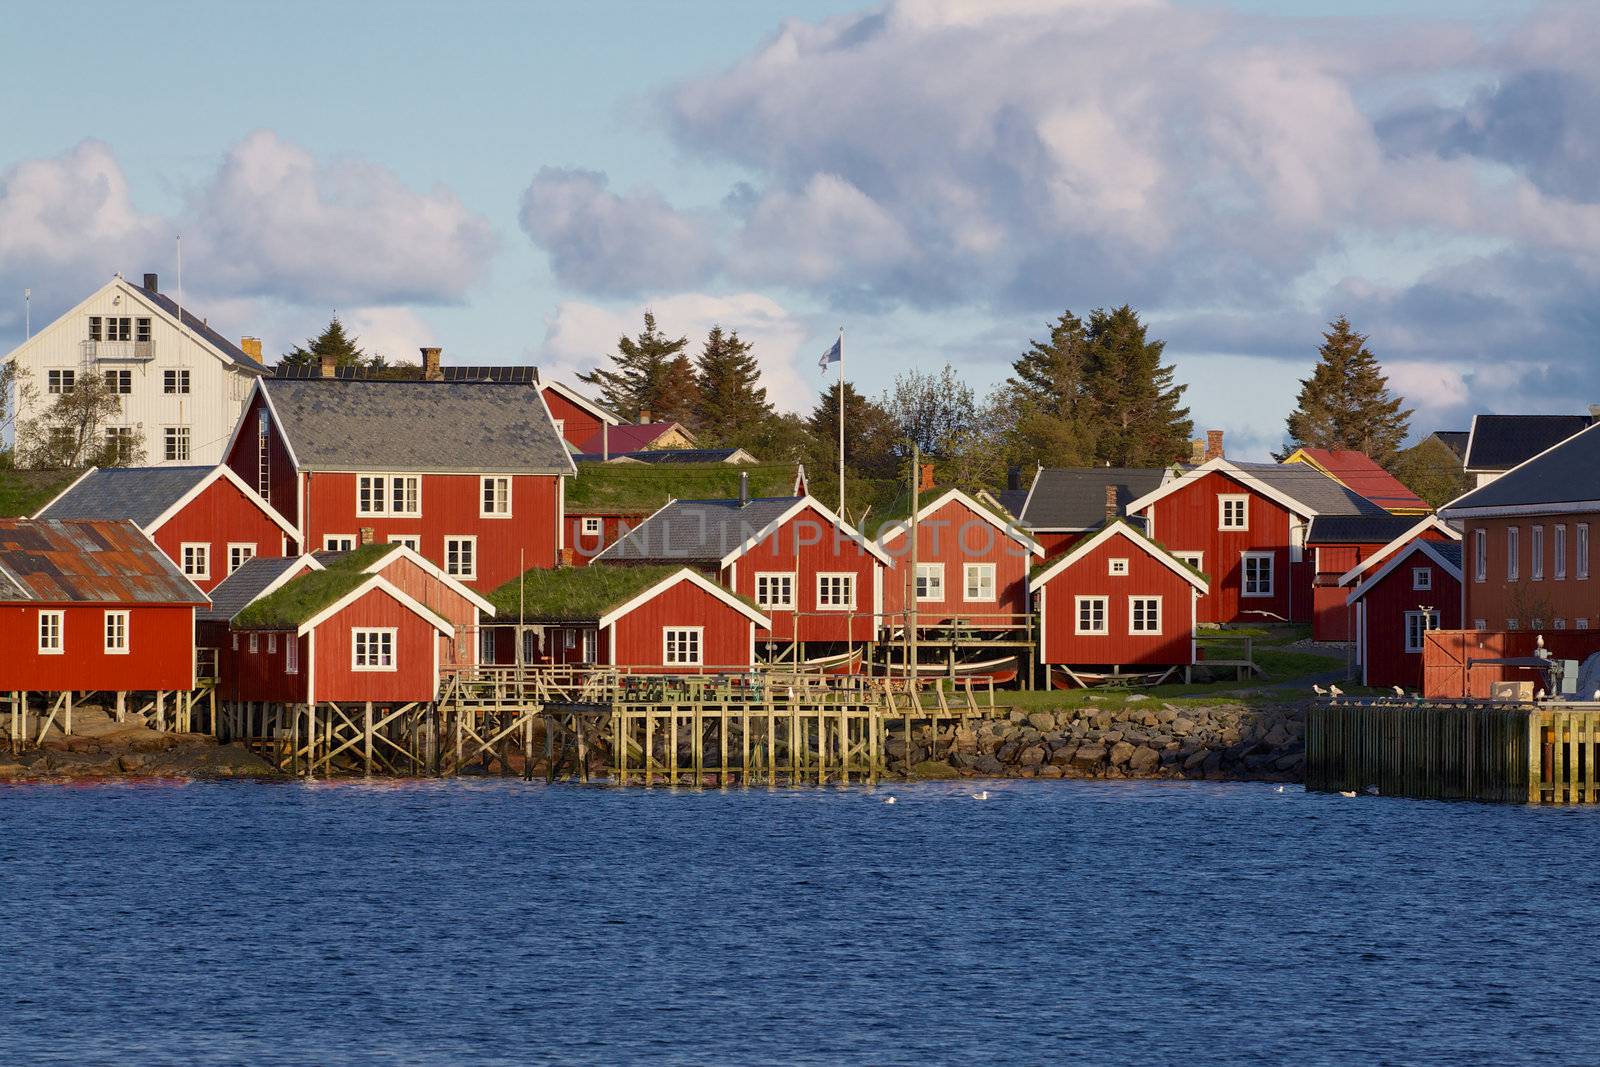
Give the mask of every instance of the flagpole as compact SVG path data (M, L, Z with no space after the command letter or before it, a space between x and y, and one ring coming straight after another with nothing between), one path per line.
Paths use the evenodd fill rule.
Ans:
M839 423L838 444L839 516L842 522L845 518L845 460L844 437L845 413L844 370L843 329L842 325L839 329L839 348L840 354L839 365L838 414Z

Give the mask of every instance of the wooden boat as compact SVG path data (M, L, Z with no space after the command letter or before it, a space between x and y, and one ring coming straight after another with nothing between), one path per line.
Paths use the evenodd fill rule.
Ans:
M1018 657L1014 654L979 660L959 661L954 665L954 676L959 679L978 680L992 680L999 685L1014 680L1018 673ZM951 668L948 662L922 662L917 665L916 673L919 678L932 679L951 677ZM887 668L891 675L904 675L904 666L890 663Z
M854 674L859 672L863 652L862 648L858 647L845 652L810 658L801 661L802 668L808 671L820 671L824 673L839 675Z
M1115 673L1074 670L1058 665L1052 665L1049 676L1052 688L1060 690L1103 687L1141 688L1161 684L1169 679L1179 668L1174 667L1144 672L1135 671Z

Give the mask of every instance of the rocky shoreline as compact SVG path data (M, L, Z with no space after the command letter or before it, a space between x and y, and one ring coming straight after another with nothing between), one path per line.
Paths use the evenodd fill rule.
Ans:
M136 722L117 723L100 708L88 704L76 710L73 736L65 736L54 730L40 744L9 754L0 749L0 782L72 781L119 778L158 778L187 780L272 779L283 777L267 761L239 744L220 744L208 735L158 732Z
M1054 711L1013 711L1007 719L984 720L967 727L948 727L935 736L928 727L913 731L912 777L931 778L962 777L1302 781L1304 769L1304 711L1296 706L1248 706L1235 704L1195 707L1158 703L1137 695L1118 708L1088 706ZM888 745L892 768L905 767L905 749L897 739Z

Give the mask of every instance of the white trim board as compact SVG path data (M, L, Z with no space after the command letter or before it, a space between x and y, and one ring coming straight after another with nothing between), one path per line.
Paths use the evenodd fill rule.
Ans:
M1035 555L1043 557L1043 548L1034 540L1015 526L1002 520L961 490L952 488L916 511L916 518L920 521L952 502L957 502L997 529L1004 533ZM883 545L909 532L910 526L908 520L895 520L888 530L879 535L879 544Z
M626 602L603 615L597 622L597 629L610 627L621 618L666 590L680 583L687 581L738 611L761 628L770 630L772 626L771 618L698 573L685 567L655 583Z
M1341 575L1337 581L1337 586L1343 586L1354 581L1363 573L1379 563L1391 553L1417 539L1425 532L1430 529L1439 531L1458 542L1463 541L1463 534L1440 520L1436 514L1423 517L1413 526L1353 568Z
M1187 581L1201 593L1209 593L1209 585L1168 553L1154 545L1136 531L1124 520L1119 518L1102 529L1100 533L1078 544L1067 554L1029 581L1030 592L1040 590L1059 573L1076 563L1114 536L1119 535Z
M1423 553L1448 574L1454 577L1458 583L1464 586L1462 569L1444 558L1433 546L1432 542L1417 539L1408 547L1394 554L1386 564L1358 586L1347 596L1346 605L1353 605L1397 567L1419 551Z
M1224 459L1216 458L1204 463L1178 478L1164 483L1156 489L1126 505L1125 514L1132 515L1143 510L1174 492L1200 481L1209 474L1218 473L1283 507L1294 514L1308 519L1316 517L1320 513L1305 504L1275 489Z
M312 632L317 626L367 593L376 590L385 593L428 623L437 631L447 636L454 636L454 626L390 583L380 575L373 575L309 620L301 624L296 632L303 636Z

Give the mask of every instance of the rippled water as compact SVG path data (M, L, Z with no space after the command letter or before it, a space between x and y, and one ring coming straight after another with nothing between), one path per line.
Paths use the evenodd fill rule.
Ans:
M968 798L969 785L918 785L881 790L617 791L496 781L405 784L21 786L0 791L0 886L5 914L0 990L0 1050L8 1062L505 1063L1164 1062L1593 1062L1600 1054L1595 1016L1600 812L1327 797L1263 784L991 783L989 801Z

